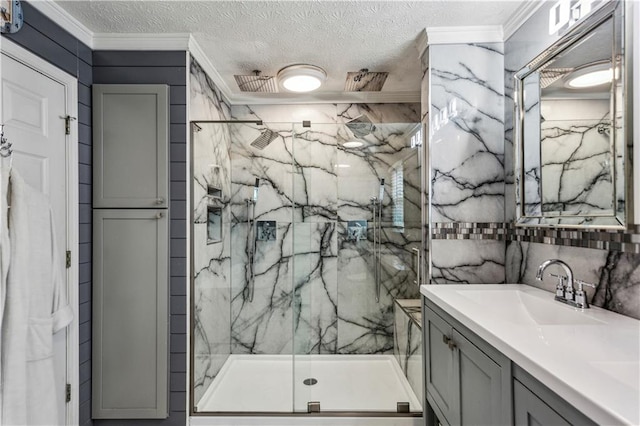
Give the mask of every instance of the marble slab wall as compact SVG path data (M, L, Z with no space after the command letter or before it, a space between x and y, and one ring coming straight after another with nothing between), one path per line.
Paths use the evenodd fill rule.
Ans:
M230 319L230 302L231 296L229 287L231 258L230 253L230 212L228 206L231 188L231 165L229 153L231 138L229 127L200 125L192 133L192 161L193 173L192 180L193 226L191 255L193 263L193 303L192 307L194 326L192 333L194 362L193 369L195 403L199 399L217 374L231 352ZM189 81L189 120L226 120L230 115L230 107L221 94L196 61L191 58ZM220 241L213 243L209 241L207 229L207 209L211 205L221 210L221 230ZM207 195L209 186L220 189L222 196L216 200Z
M337 105L281 105L233 106L232 117L238 120L262 120L264 125L234 125L231 158L233 166L231 205L234 237L232 285L232 337L234 353L326 353L386 353L393 349L393 298L398 297L418 297L412 267L412 247L420 247L420 167L417 153L413 158L404 134L414 129L409 123L417 123L419 107L413 104L343 104ZM271 246L265 265L259 252L255 259L255 296L252 302L247 301L247 260L248 244L246 227L247 213L246 198L250 196L256 178L260 179L259 197L256 206L256 220L275 220L279 231L275 241L257 243ZM382 280L380 302L376 302L373 271L370 197L377 196L381 177L386 179L383 209ZM389 170L400 161L405 167L404 187L405 195L403 233L390 222L393 206ZM342 143L355 137L344 123L362 115L377 125L369 134L360 138L365 145L360 148L345 148ZM353 220L365 221L369 225L365 240L352 241L347 236L348 223ZM251 142L268 129L278 135L264 150L251 146ZM302 120L310 120L311 127L303 127Z
M423 90L428 90L430 102L428 106L430 179L430 222L432 227L461 222L492 223L504 221L505 184L503 47L502 43L431 45L428 49L427 69L423 82L428 81ZM452 241L430 236L430 282L435 284L458 283L504 283L505 247L504 241L476 240L471 239Z

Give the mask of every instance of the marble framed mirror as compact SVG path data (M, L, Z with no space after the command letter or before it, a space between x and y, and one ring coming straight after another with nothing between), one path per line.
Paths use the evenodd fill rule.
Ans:
M631 121L630 63L624 54L631 49L625 38L625 1L614 1L606 3L576 23L557 41L515 74L515 162L517 226L556 227L626 228L633 217L631 158L632 142Z

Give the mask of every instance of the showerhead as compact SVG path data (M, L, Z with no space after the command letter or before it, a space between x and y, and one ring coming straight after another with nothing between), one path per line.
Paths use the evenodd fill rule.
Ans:
M260 70L254 70L252 75L233 75L240 90L244 92L251 92L274 93L278 93L275 76L262 76Z
M379 197L379 201L381 204L384 198L384 188L385 180L386 179L382 178L380 180L380 188Z
M345 84L345 91L349 92L356 91L381 91L382 88L388 76L388 72L371 72L367 69L362 69L357 72L348 72Z
M370 121L368 117L364 115L361 115L346 123L346 125L352 132L357 138L362 138L368 135L373 132L376 128L374 124Z
M250 145L261 150L268 146L272 141L278 137L278 133L275 132L269 129L265 129Z

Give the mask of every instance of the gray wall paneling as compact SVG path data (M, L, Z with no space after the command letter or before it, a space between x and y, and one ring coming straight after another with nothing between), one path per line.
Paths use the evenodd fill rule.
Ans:
M91 307L92 267L91 263L92 251L92 216L91 212L92 190L92 157L91 96L92 74L92 53L90 48L78 40L32 6L23 0L24 26L17 34L2 35L70 74L78 79L78 112L79 196L79 236L80 250L76 257L79 264L79 379L79 400L80 404L79 425L91 425Z
M186 334L187 330L186 299L187 278L186 273L186 255L187 251L186 238L187 227L186 220L186 151L187 147L186 94L187 56L185 51L148 51L142 52L120 51L93 51L93 68L94 84L166 84L170 86L170 210L170 296L170 376L169 380L170 398L169 418L162 420L94 420L94 424L102 426L165 425L184 425L186 421L186 359L187 353Z

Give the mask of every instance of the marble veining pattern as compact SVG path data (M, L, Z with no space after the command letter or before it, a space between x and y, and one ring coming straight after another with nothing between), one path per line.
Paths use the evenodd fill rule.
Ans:
M194 353L194 397L197 402L222 366L230 353L230 295L228 283L230 279L230 243L228 206L231 184L230 177L231 165L228 151L231 143L228 126L203 126L199 130L195 127L192 134L193 164L192 197L194 209L193 213L193 273L194 277L193 294L194 303L192 308L194 321L193 339ZM229 117L230 109L221 94L196 61L192 59L190 65L190 120L223 120ZM214 206L220 208L222 213L221 241L211 245L207 240L207 206ZM207 191L210 186L220 189L223 195L215 200L207 196Z
M501 43L479 44L434 45L429 47L430 100L429 125L431 168L431 221L493 222L504 220L504 110L503 54Z
M486 284L505 283L505 242L501 241L481 240L432 240L431 247L431 282L435 284Z
M390 114L408 124L416 115L416 107L365 105L333 106L333 118L328 124L314 123L310 127L283 122L294 117L326 120L330 112L324 104L318 108L249 106L234 107L235 118L245 120L264 120L264 125L243 124L232 127L231 161L233 165L231 206L232 216L232 331L233 353L343 353L383 353L391 351L393 346L392 297L418 295L411 269L411 247L420 245L420 167L402 134L415 129L410 124L378 125L372 133L362 138L365 145L362 149L343 148L342 142L354 139L349 127L335 124L363 114L383 119ZM386 177L383 225L389 221L392 199L389 171L400 159L407 171L404 181L404 190L406 194L404 232L384 230L382 302L375 302L371 257L371 230L366 241L346 241L346 220L368 220L371 227L370 197L377 195L379 178ZM247 301L248 271L247 211L246 198L250 197L255 178L261 179L256 207L256 220L275 220L278 225L277 242L259 242L258 245L273 245L265 257L257 250L255 260L255 295L253 303ZM278 133L278 137L261 151L250 144L266 127ZM290 241L281 240L281 229L293 235ZM370 297L373 303L360 301ZM293 321L293 329L286 326Z

